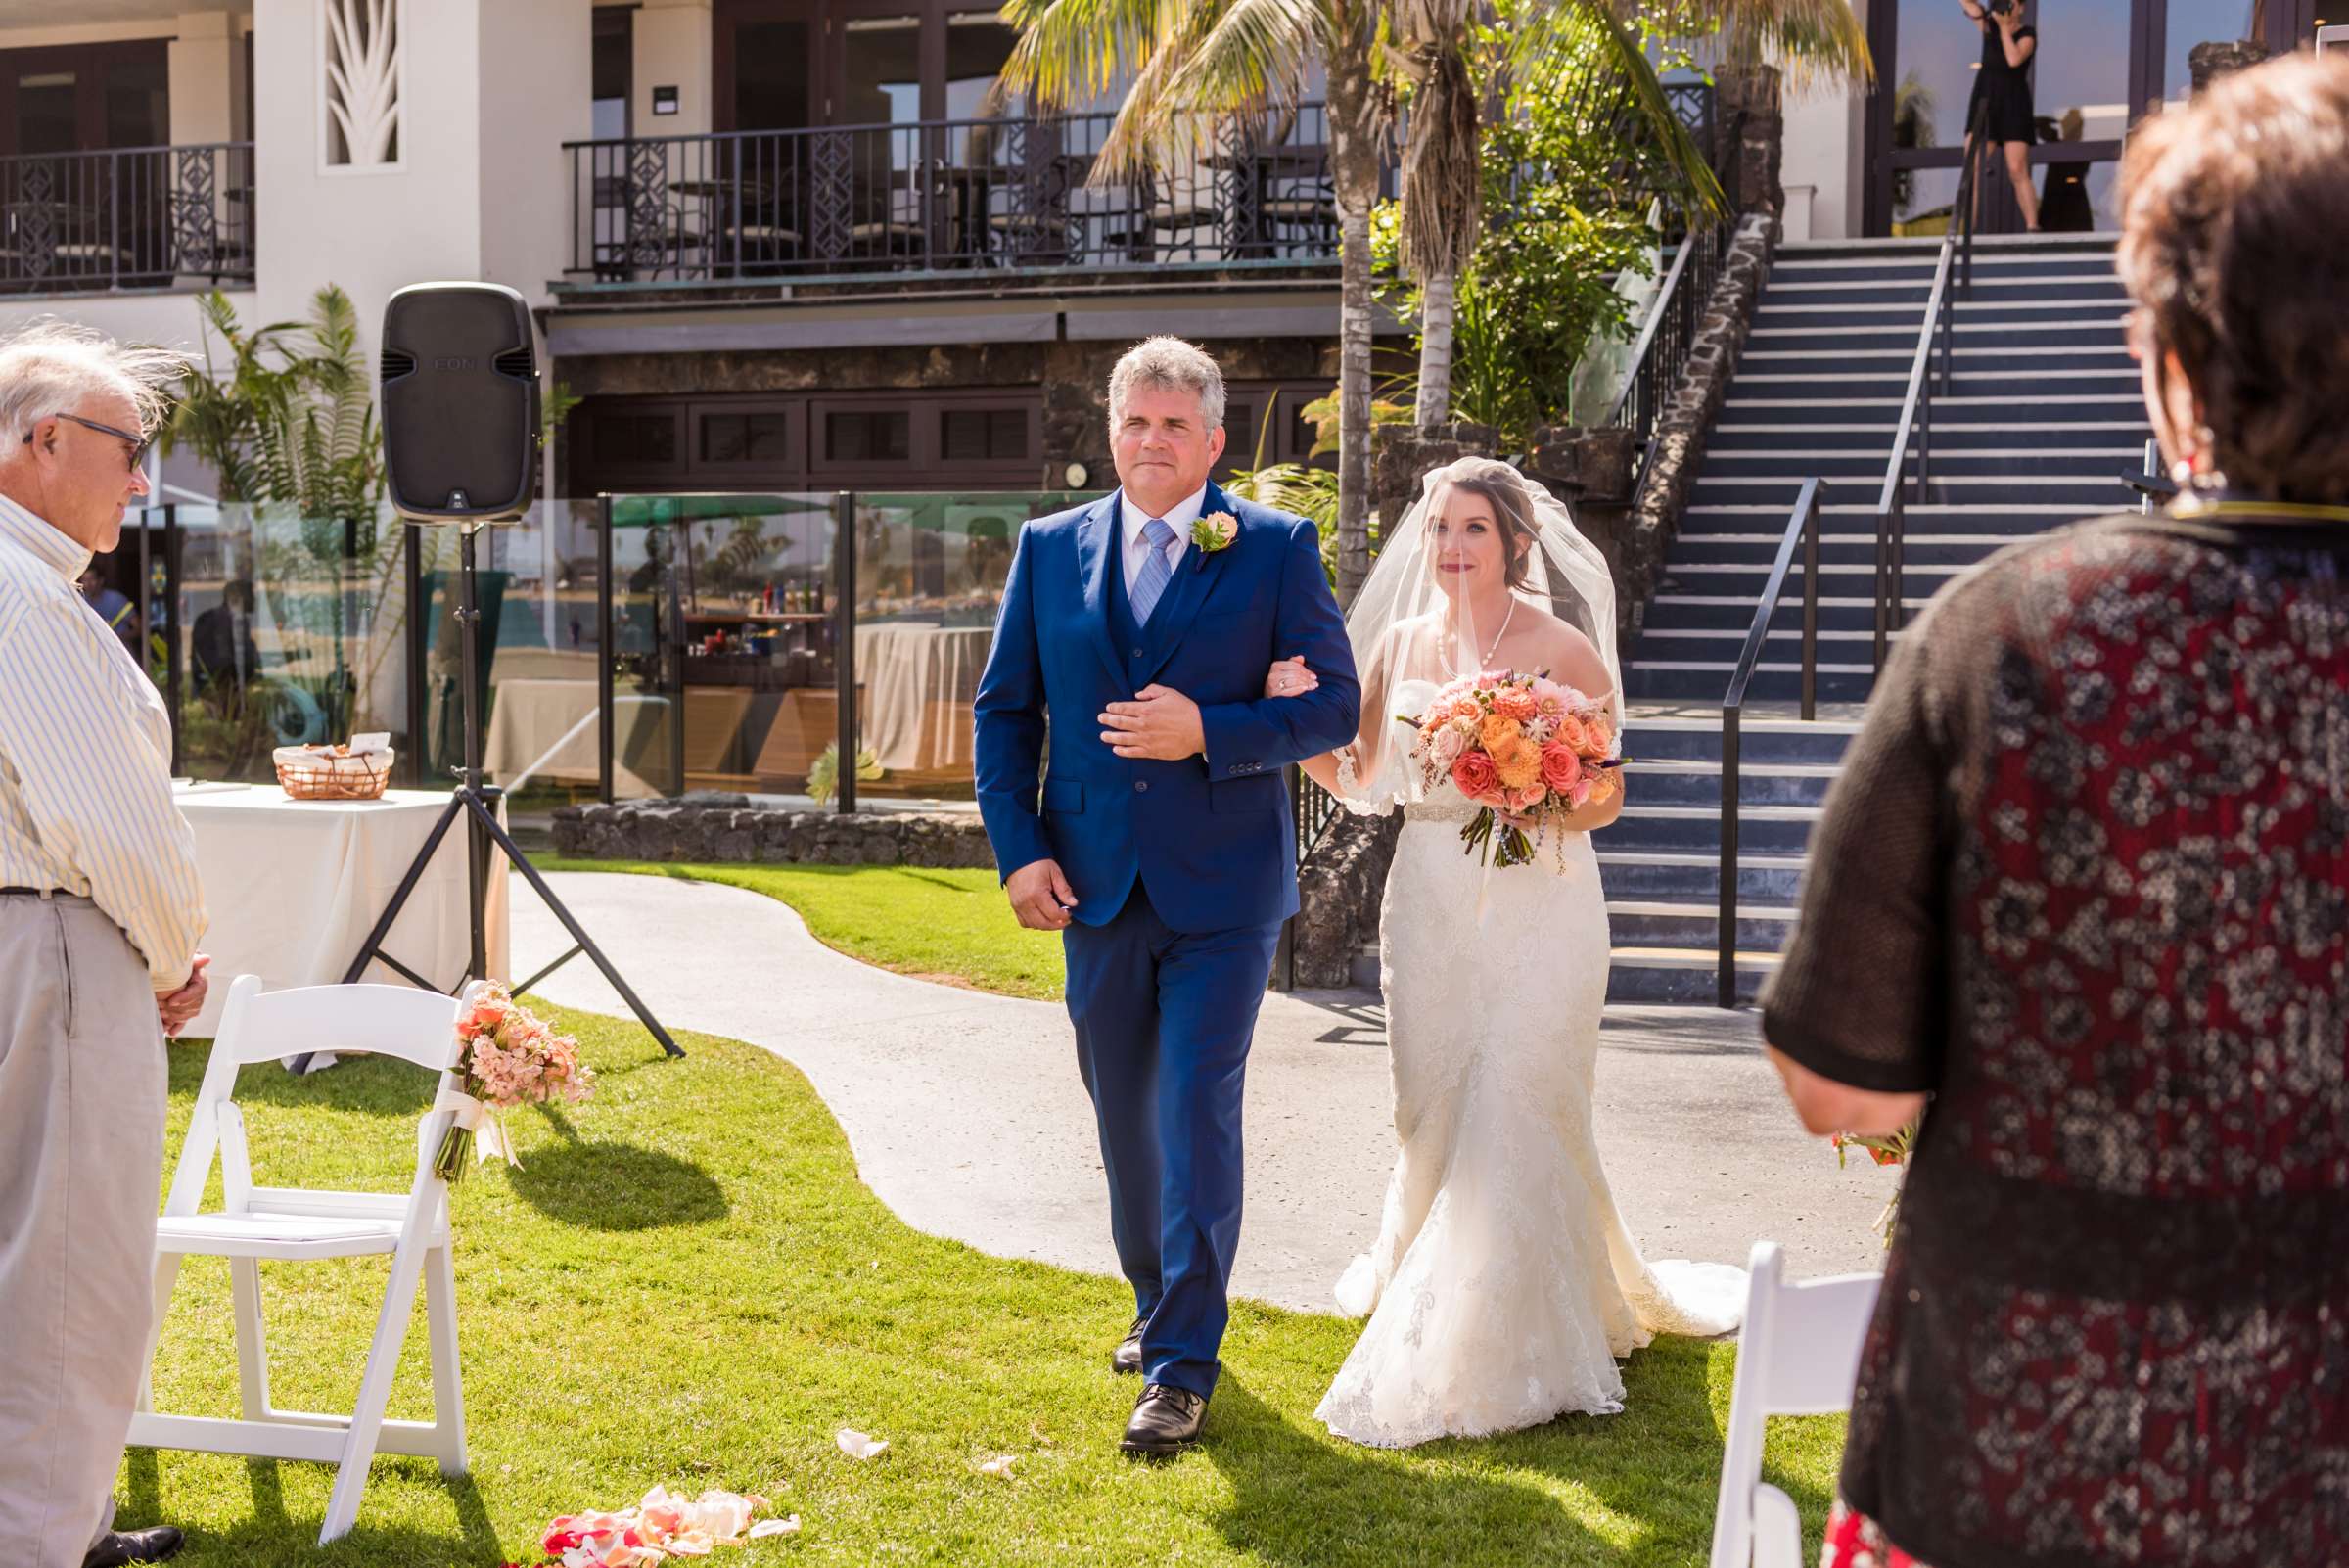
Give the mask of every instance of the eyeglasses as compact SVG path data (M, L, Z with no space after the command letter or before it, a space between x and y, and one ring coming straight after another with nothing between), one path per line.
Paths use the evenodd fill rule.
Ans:
M154 438L142 436L69 413L60 412L50 417L71 422L93 431L113 437L129 443L131 449L128 455L126 472L138 469ZM23 444L30 445L34 438L34 433L29 431L23 439Z

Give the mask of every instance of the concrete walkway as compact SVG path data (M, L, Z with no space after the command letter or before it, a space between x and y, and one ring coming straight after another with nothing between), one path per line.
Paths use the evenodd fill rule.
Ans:
M1101 1164L1066 1016L1059 1004L1015 1000L897 976L823 948L790 907L755 892L719 885L625 874L557 873L549 881L666 1025L748 1040L801 1068L849 1134L863 1179L907 1223L991 1252L1115 1274ZM1885 1175L1865 1164L1839 1172L1831 1151L1800 1132L1760 1052L1753 1014L1666 1008L1610 1010L1602 1038L1597 1102L1600 1147L1621 1211L1647 1255L1741 1263L1757 1236L1780 1240L1798 1276L1877 1268L1881 1254L1870 1226L1890 1188ZM1395 1148L1383 1015L1373 994L1267 995L1248 1074L1246 1220L1234 1291L1293 1309L1332 1311L1328 1287L1373 1237ZM524 977L569 945L558 925L519 880L512 889L514 973ZM624 1017L625 1004L582 956L536 988L559 1004Z

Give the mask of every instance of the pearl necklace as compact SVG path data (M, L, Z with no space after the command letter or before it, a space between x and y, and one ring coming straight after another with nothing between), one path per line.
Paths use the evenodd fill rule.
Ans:
M1493 642L1486 650L1483 659L1474 670L1465 672L1470 675L1481 675L1491 663L1506 633L1512 620L1517 599L1513 591L1509 596L1509 607ZM1455 677L1464 674L1455 668L1451 669Z

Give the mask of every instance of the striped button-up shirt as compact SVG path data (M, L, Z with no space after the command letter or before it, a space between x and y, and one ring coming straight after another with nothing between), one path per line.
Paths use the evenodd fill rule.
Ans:
M171 798L169 716L154 685L75 586L91 553L28 510L0 495L0 885L87 896L121 928L147 961L156 993L167 993L185 984L206 919L192 831Z

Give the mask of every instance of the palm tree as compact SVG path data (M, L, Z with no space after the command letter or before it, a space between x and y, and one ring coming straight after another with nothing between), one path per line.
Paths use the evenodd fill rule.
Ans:
M1031 94L1040 107L1065 107L1131 82L1092 172L1097 182L1130 175L1207 144L1224 120L1294 107L1315 61L1325 75L1330 175L1341 230L1340 423L1337 572L1340 599L1349 601L1367 574L1373 300L1370 233L1383 151L1390 144L1401 100L1410 97L1404 256L1426 286L1428 320L1418 421L1438 424L1449 410L1450 307L1457 278L1474 247L1481 191L1477 147L1480 88L1472 69L1485 0L1008 0L1004 15L1023 34L999 76L998 95ZM1616 69L1627 75L1646 122L1700 183L1709 183L1702 157L1675 117L1641 47L1604 0L1543 0L1523 6L1497 49L1499 69L1538 90L1570 90L1591 70ZM1699 20L1720 21L1727 36L1865 62L1865 41L1846 0L1695 0ZM1586 46L1593 32L1607 42L1597 54Z

